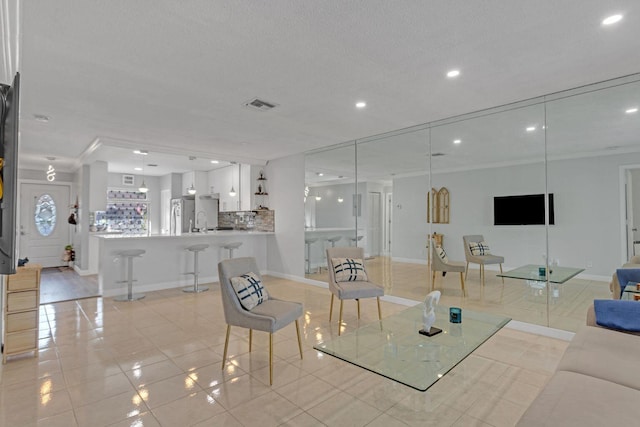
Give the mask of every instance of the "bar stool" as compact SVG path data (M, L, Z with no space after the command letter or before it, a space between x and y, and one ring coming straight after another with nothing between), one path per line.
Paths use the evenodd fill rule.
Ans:
M334 248L337 241L340 241L342 238L342 236L333 236L324 239L325 242L331 243L331 247ZM325 269L327 265L326 260L326 249L324 252L325 266L324 264ZM323 266L319 267L319 269L320 273L322 270Z
M234 250L239 248L242 244L242 242L232 242L228 243L221 245L222 248L228 250L229 252L229 257L227 258L233 258L233 252Z
M307 237L309 238L305 238L306 251L306 255L307 255L305 260L306 262L306 269L305 273L310 275L311 263L311 245L319 239L315 237Z
M147 251L139 249L134 249L130 250L122 250L115 253L123 260L127 259L127 279L116 282L119 283L127 283L128 287L128 291L127 295L118 296L113 299L116 301L133 301L141 299L146 296L143 294L133 294L133 258L141 257Z
M185 273L186 274L193 274L194 278L194 283L193 287L184 288L182 292L197 293L207 291L210 289L206 286L202 287L199 287L198 278L199 274L199 270L198 263L199 252L203 251L210 246L207 244L196 244L186 248L187 251L193 252L194 256L194 271Z
M363 239L363 237L364 236L360 235L356 237L351 237L350 240L350 246L357 246L357 242Z

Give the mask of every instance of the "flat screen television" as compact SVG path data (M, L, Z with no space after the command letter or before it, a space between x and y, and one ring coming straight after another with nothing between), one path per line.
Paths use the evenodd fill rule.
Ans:
M17 183L18 155L19 104L20 76L17 72L11 86L3 84L0 87L2 109L0 119L0 158L2 158L2 166L0 173L2 180L2 194L0 200L0 274L15 274L17 265L16 248Z
M494 225L545 225L545 209L544 194L531 194L529 195L523 195L494 197ZM554 198L552 192L549 195L549 224L555 224L554 211Z

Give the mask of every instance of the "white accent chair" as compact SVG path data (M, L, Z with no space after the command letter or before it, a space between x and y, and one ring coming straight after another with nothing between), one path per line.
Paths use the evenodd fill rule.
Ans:
M335 270L332 261L333 258L343 258L362 259L364 263L364 249L360 247L337 247L333 248L328 248L326 251L328 270L328 283L331 294L331 301L329 319L331 321L332 317L334 297L337 297L340 301L339 323L338 328L338 335L341 335L341 330L343 314L343 300L348 299L353 299L357 300L358 319L360 319L360 299L375 297L377 301L379 319L382 320L380 302L380 296L384 296L384 290L382 286L373 283L369 281L362 281L340 282L336 281Z
M438 253L436 244L434 240L430 238L430 245L432 249L432 260L431 264L432 274L432 285L431 290L435 290L436 276L436 272L460 272L460 283L463 296L466 296L465 284L463 275L466 271L466 267L464 262L460 261L443 260Z
M470 249L470 243L480 243L485 241L483 235L469 235L463 236L463 240L466 260L466 268L465 279L467 278L469 262L479 264L480 268L481 285L484 286L485 282L485 265L494 264L499 264L501 274L503 274L502 265L504 262L504 257L491 254L483 255L473 255ZM504 285L504 277L502 277L502 282Z
M293 322L295 322L301 360L303 357L299 325L298 319L303 315L303 308L302 303L279 300L270 295L268 299L255 307L250 311L243 308L232 286L231 279L253 271L262 281L255 259L249 257L225 259L218 263L218 267L224 314L227 327L222 366L223 370L226 363L228 346L231 326L237 326L249 329L249 351L252 351L252 330L257 330L269 333L269 367L270 385L273 385L273 333Z

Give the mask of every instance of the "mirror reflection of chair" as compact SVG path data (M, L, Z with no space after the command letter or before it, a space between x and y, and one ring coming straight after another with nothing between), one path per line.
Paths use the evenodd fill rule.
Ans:
M380 320L382 320L380 303L380 296L384 296L384 290L382 286L369 282L364 265L364 249L356 247L337 247L335 248L327 248L326 253L329 276L328 281L331 297L329 320L331 321L332 317L334 297L337 297L340 301L338 335L341 335L341 330L343 314L343 300L348 299L353 299L357 300L358 319L360 319L360 298L377 298L378 315ZM339 264L334 264L334 259L344 261Z
M463 239L466 261L466 267L465 280L467 277L469 263L475 263L480 265L480 271L481 285L484 286L485 282L485 265L494 264L499 264L500 271L501 275L503 273L502 266L504 262L504 257L495 255L489 253L489 248L482 235L465 235ZM502 277L502 282L504 285L504 277Z
M301 303L281 300L274 298L263 291L264 299L251 309L244 308L238 295L245 291L254 295L257 289L262 290L262 280L256 262L254 258L245 257L224 260L218 263L218 267L224 314L227 328L222 365L223 370L226 362L231 326L238 326L249 329L249 351L252 351L252 330L269 332L269 372L270 384L273 385L273 333L295 321L299 350L301 360L303 357L299 325L298 319L303 315L303 307ZM249 279L249 283L245 289L237 290L233 288L232 279L248 277L249 273L253 273L254 280Z
M306 238L305 239L306 250L305 267L305 274L311 274L311 245L319 239L315 237L308 237Z
M460 283L463 296L466 296L465 284L463 274L466 270L465 263L460 261L453 261L449 260L443 248L436 246L434 239L430 239L430 246L432 250L432 260L431 264L432 274L432 285L431 290L435 290L436 276L436 272L460 272Z

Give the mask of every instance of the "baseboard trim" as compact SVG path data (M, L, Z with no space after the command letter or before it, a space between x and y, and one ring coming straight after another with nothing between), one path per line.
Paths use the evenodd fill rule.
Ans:
M573 332L543 326L519 321L515 320L510 320L505 327L511 329L534 334L567 341L571 341L576 334Z

